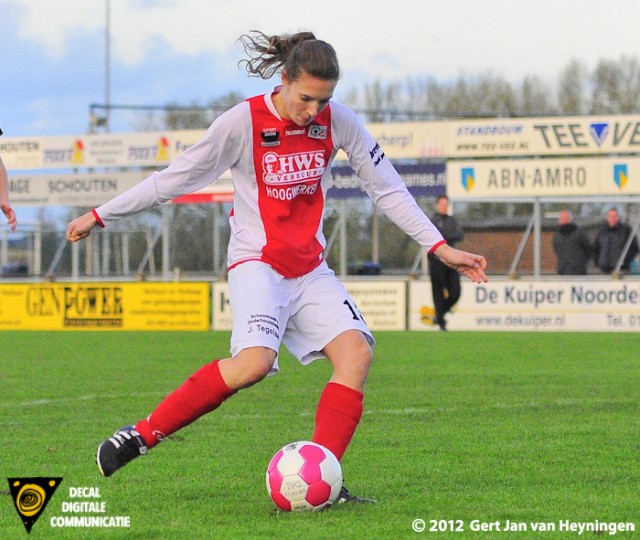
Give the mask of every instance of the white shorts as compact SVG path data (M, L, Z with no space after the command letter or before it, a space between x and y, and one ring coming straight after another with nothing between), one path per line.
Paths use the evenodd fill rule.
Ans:
M233 318L233 327L231 339L231 355L235 356L243 349L256 346L263 346L278 352L282 343L303 365L325 356L322 351L335 337L348 330L360 330L373 348L375 342L356 305L342 284L325 262L305 276L289 279L283 277L268 265L259 261L250 261L241 264L229 271L229 295ZM272 371L278 372L278 358Z

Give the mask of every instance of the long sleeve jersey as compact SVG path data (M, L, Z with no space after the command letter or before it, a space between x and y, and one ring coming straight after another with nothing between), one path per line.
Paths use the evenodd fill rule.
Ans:
M230 169L234 187L233 209L230 216L231 236L228 249L229 268L250 260L263 260L286 278L303 276L320 264L326 243L322 228L324 204L331 173L331 163L339 149L343 150L368 195L379 208L406 233L431 252L444 241L442 235L418 206L402 180L377 143L349 108L333 100L308 126L301 127L279 115L273 102L271 93L251 98L233 107L215 120L200 140L174 159L166 169L155 172L135 186L94 210L101 226L205 187Z

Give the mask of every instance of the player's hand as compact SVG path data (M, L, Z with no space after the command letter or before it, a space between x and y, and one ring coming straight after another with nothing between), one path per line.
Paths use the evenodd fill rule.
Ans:
M485 272L487 266L487 262L483 256L463 251L452 247L447 244L443 244L436 249L434 253L444 264L454 269L463 274L472 281L476 283L488 282L488 278Z
M7 219L13 233L15 231L17 224L17 220L16 215L14 211L10 205L6 204L0 204L0 208Z
M66 235L68 241L72 242L76 242L89 236L92 230L97 224L96 218L91 211L69 222Z

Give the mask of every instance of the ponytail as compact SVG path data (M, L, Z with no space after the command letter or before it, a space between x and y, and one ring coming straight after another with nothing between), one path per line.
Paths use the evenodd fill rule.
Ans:
M291 35L269 36L259 31L254 30L250 33L242 35L239 39L248 58L240 61L238 65L243 65L250 76L268 79L280 71L285 71L290 81L295 81L303 72L322 80L338 80L340 76L338 60L334 49L329 43L316 39L312 32L302 32Z

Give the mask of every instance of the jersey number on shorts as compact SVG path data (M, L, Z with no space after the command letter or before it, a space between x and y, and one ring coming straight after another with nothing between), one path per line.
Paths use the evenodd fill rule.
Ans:
M348 307L352 315L354 320L360 320L364 321L363 316L359 315L355 308L350 304L348 300L346 300L342 303L344 304Z

